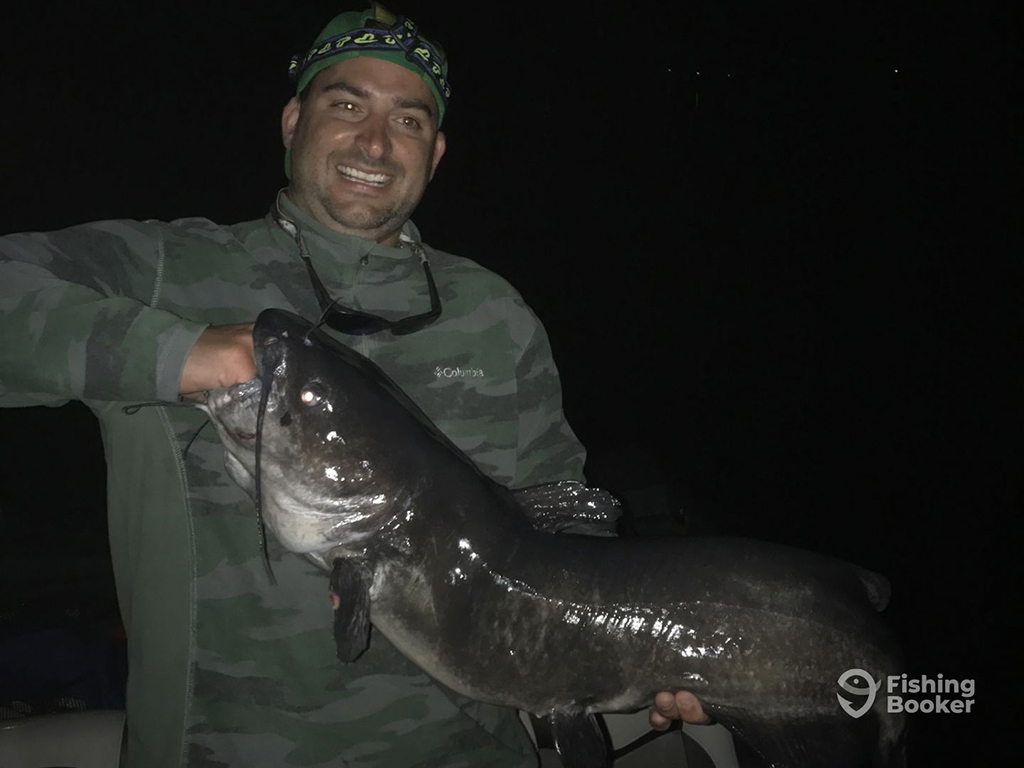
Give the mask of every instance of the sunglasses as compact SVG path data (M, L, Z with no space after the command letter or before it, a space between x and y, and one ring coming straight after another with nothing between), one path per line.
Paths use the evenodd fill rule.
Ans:
M404 237L399 241L403 245L408 245L420 259L427 283L430 300L430 308L427 312L393 321L380 316L347 307L331 297L314 268L302 234L297 225L284 214L280 206L281 190L275 199L271 212L274 219L296 242L300 256L305 264L322 313L320 321L336 331L351 335L365 335L387 330L394 335L405 335L418 331L435 321L442 314L442 307L436 285L430 269L426 252L420 243Z
M403 241L410 244L415 253L420 257L427 283L430 299L430 308L427 312L393 321L376 315L351 308L339 303L338 299L332 299L315 270L305 248L301 248L301 256L305 264L322 313L321 320L334 330L351 335L365 335L387 330L394 335L406 335L422 329L436 320L441 314L442 308L435 282L430 269L425 252L419 244L411 241Z

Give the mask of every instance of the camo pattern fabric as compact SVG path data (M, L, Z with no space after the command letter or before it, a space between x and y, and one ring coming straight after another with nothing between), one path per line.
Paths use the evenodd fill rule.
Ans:
M73 398L85 401L100 419L107 460L110 538L120 605L129 640L128 765L132 768L255 766L536 766L532 746L514 711L471 702L435 684L374 632L368 652L354 664L335 659L326 574L271 541L267 544L278 584L271 587L263 567L253 503L225 474L222 448L209 427L184 451L205 420L193 407L148 407L128 416L122 406L152 399L175 402L182 365L193 344L208 324L251 322L263 308L280 307L314 319L319 310L295 242L271 218L223 227L202 218L160 222L107 221L54 232L0 237L0 405L56 404ZM584 452L562 416L560 386L544 329L516 292L501 278L468 260L426 248L444 309L438 322L408 337L384 333L343 339L382 367L462 450L495 480L516 487L582 476ZM395 319L429 309L424 270L412 252L333 233L283 201L287 214L300 224L315 267L331 294L347 305Z

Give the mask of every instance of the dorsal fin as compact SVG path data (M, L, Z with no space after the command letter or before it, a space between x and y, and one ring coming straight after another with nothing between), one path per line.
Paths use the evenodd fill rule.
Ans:
M885 577L861 567L858 571L858 575L864 587L869 600L872 606L879 612L883 611L887 606L890 600L891 594L891 586L889 581Z

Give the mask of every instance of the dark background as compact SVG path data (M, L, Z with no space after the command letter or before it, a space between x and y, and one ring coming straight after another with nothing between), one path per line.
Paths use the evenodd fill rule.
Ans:
M511 280L545 322L563 379L566 414L590 452L588 477L628 500L631 532L727 533L765 538L835 554L889 575L895 592L888 614L905 641L908 673L977 678L976 715L915 717L914 765L980 764L979 754L1013 741L1020 714L1008 702L1020 670L1013 641L1019 638L1019 421L1014 402L1020 335L1011 312L1021 276L1020 116L1021 13L1013 4L913 10L895 3L851 2L826 11L700 3L684 10L644 1L599 12L560 4L536 5L395 2L444 44L452 63L453 100L444 124L449 150L415 219L432 245L477 260ZM262 216L283 179L278 114L290 95L285 67L341 6L334 2L88 4L15 2L3 21L0 232L52 229L98 219L206 216L223 224ZM4 639L70 627L86 647L98 636L116 645L118 623L106 550L102 455L96 423L82 406L0 411L0 540ZM37 650L22 657L52 670L48 656Z

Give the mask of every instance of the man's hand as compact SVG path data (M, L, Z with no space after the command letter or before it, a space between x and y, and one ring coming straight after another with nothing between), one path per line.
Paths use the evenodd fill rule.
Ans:
M256 369L252 334L253 324L211 326L204 331L187 357L179 385L179 393L184 396L190 396L213 388L230 386L248 381L256 375Z
M655 703L649 710L649 722L656 731L664 731L671 725L672 721L681 719L686 723L697 725L707 724L712 721L703 711L700 701L691 692L683 691L674 693L663 691L656 694Z

